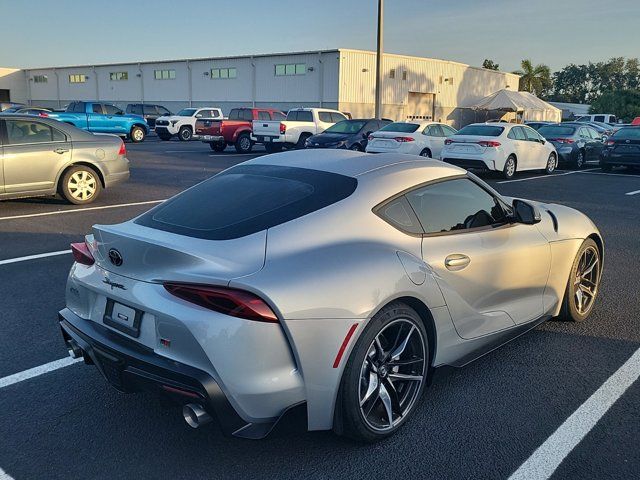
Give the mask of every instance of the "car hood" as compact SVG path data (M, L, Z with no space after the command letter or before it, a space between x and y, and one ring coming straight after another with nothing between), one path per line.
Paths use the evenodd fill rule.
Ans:
M184 116L172 115L170 116L162 116L157 118L156 121L159 120L165 120L169 121L176 120L182 120L190 118L193 118L190 116Z
M339 142L350 138L352 134L336 133L323 133L314 135L309 138L309 143L316 143L322 145L330 144L334 144Z

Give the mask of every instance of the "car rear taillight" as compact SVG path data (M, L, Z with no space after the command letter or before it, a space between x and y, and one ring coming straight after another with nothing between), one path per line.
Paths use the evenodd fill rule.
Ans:
M607 146L611 146L615 145L615 141L613 140L608 140L606 143Z
M410 137L395 137L394 140L401 143L409 142L413 142L414 140L414 138Z
M487 147L491 147L493 148L498 147L502 144L500 142L496 141L489 141L483 140L478 142L477 142L480 146Z
M450 145L455 142L451 139L446 139L444 143L446 144L444 145Z
M90 266L94 264L95 262L94 258L86 242L70 243L73 256L76 262L81 264Z
M280 134L285 134L286 132L286 124L282 123L280 123L279 128Z
M555 142L563 144L572 144L576 142L573 139L569 138L557 138L553 140L555 141Z
M164 288L173 295L189 302L214 311L239 318L265 322L277 323L278 319L273 311L264 300L252 293L237 289L205 285L173 283L164 283Z
M48 113L44 112L39 112L38 116L44 118L49 117Z
M118 152L118 155L126 155L126 147L124 143L125 142L121 142L120 148Z

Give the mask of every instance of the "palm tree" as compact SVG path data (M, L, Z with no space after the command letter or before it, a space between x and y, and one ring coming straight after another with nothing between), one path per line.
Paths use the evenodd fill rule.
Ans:
M519 90L529 92L539 96L544 94L551 87L551 79L549 67L543 64L539 64L534 67L530 59L524 59L521 63L521 69L513 72L515 74L520 75L520 79Z

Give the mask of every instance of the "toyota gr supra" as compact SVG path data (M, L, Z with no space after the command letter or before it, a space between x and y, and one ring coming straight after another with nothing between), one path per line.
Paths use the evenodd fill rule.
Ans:
M417 156L332 150L305 150L268 155L234 166L187 190L134 219L115 225L96 225L83 243L72 244L75 260L66 287L67 305L58 318L70 354L96 366L109 383L125 393L149 388L181 402L185 419L194 428L216 419L224 432L243 438L262 438L294 406L306 407L308 430L330 430L363 441L375 441L393 434L412 416L435 369L445 366L460 367L553 316L580 322L588 317L595 306L603 264L603 241L595 225L583 214L565 206L505 198L475 176L458 167Z

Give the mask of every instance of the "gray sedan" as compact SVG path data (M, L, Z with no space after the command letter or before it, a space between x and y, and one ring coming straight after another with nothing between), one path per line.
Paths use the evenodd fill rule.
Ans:
M124 143L119 137L108 135L95 135L66 124L51 119L20 115L3 115L0 119L0 199L60 195L73 204L86 204L94 201L103 189L114 185L129 178L129 164Z
M216 419L224 431L243 438L262 438L289 409L305 404L309 430L331 429L358 440L375 441L391 435L410 418L436 368L461 367L552 317L582 322L591 314L599 290L604 244L596 226L583 214L565 206L504 198L481 180L459 168L420 156L395 153L372 155L357 152L321 149L271 154L239 164L191 188L134 219L115 225L96 225L83 242L71 244L75 259L66 288L67 307L58 314L63 336L72 357L82 357L97 368L118 391L160 391L184 405L183 416L194 428Z

